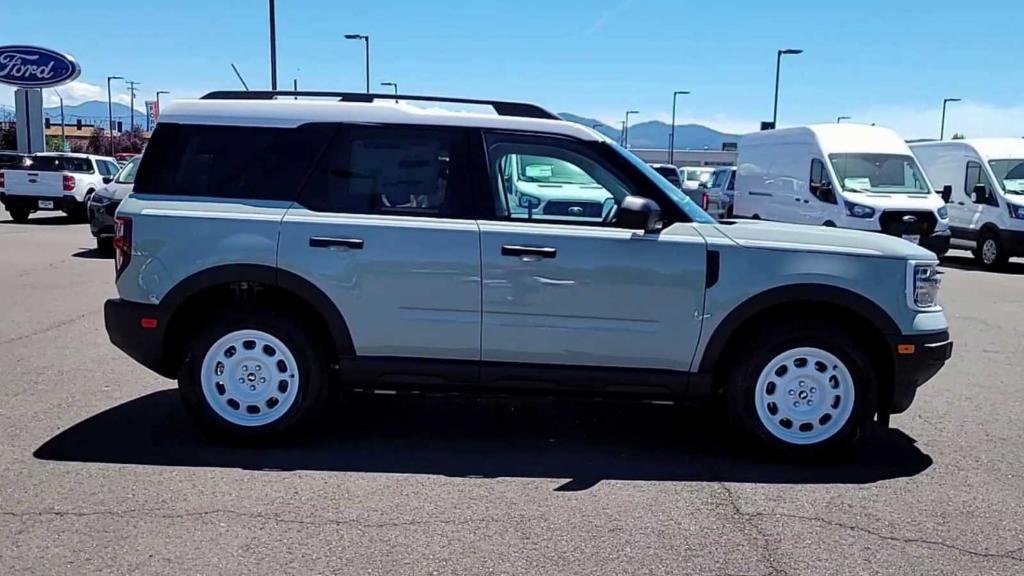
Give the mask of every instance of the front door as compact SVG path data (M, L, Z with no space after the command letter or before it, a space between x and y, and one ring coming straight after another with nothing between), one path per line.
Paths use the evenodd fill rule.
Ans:
M631 191L626 179L608 166L595 151L577 142L547 137L492 134L487 137L489 167L496 217L480 221L483 292L482 361L550 366L649 368L688 371L701 329L705 282L706 242L692 224L678 223L658 233L644 233L614 226L614 209ZM520 183L533 194L543 190L544 199L522 200L527 193L514 189ZM565 197L563 190L572 191L570 199L555 200ZM505 173L512 166L518 173Z

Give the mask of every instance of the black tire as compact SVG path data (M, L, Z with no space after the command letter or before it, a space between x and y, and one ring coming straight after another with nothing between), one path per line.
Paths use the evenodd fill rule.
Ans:
M31 211L27 208L12 208L8 210L10 215L13 222L21 224L25 223L28 221Z
M800 320L786 324L783 330L763 330L743 342L743 349L734 360L726 382L726 400L731 424L742 436L754 440L765 447L788 458L807 460L840 455L856 441L875 413L877 381L873 364L865 350L839 326L824 321ZM840 360L852 378L853 406L846 420L831 436L811 444L794 443L780 438L768 429L757 413L757 389L759 377L772 361L784 353L797 348L815 348L827 352ZM778 384L779 398L787 398L782 391L784 384ZM827 398L830 393L823 385L823 396Z
M73 211L69 215L75 220L80 223L83 222L88 223L89 219L88 208L89 202L94 192L91 190L86 193L82 202L74 207Z
M977 246L972 252L979 264L985 268L991 270L997 270L1003 268L1007 263L1009 258L1004 249L998 237L998 235L991 231L983 231L977 241ZM987 248L991 251L986 251L987 244L991 244Z
M328 356L323 346L305 325L290 313L267 306L240 306L215 316L186 343L184 355L178 378L179 389L186 409L205 433L214 439L236 443L266 444L290 438L307 429L317 420L327 402L329 383ZM294 401L276 420L257 426L249 426L233 423L218 414L207 399L202 386L201 374L203 362L207 353L221 338L238 330L257 330L273 336L286 346L297 363L298 383Z
M96 245L96 250L100 253L104 255L109 256L113 254L113 238L109 237L95 237Z

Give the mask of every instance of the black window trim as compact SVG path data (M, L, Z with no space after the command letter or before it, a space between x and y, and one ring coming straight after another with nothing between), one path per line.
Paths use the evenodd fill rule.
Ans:
M838 205L838 193L835 185L831 179L826 162L819 158L815 157L811 159L809 180L808 181L808 190L811 195L820 202L828 204ZM814 180L815 174L815 163L820 164L821 168L820 175L822 179L817 181L818 184L826 181L833 187L833 196L831 201L822 199L813 191L812 186L816 181Z
M985 171L983 163L973 159L969 159L966 164L964 180L964 192L967 197L973 204L973 185L968 187L968 179L972 164L978 167L978 183L983 183L989 192L987 205L998 208L1000 205L995 193L993 185L990 181L988 175Z

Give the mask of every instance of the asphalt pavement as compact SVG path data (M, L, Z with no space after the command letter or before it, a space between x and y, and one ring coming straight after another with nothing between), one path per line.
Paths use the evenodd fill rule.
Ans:
M714 411L654 404L532 399L458 399L382 396L356 397L331 409L329 419L313 438L298 446L243 450L211 444L198 435L179 404L174 384L141 368L109 344L103 327L102 301L114 295L112 262L96 253L86 225L38 214L23 226L0 220L0 574L653 574L1024 574L1024 355L1024 264L1014 263L1005 274L977 270L965 252L948 259L942 297L956 345L951 363L920 392L909 413L893 417L891 430L873 430L847 462L810 466L776 463L730 442Z

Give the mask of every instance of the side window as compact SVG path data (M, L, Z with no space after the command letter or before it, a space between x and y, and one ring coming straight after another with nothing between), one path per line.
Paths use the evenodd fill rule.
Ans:
M597 225L610 219L615 208L622 199L630 195L628 188L614 175L591 159L567 149L549 145L503 144L491 146L489 153L498 216L515 220L537 220L555 223L569 223Z
M980 163L973 161L967 161L964 191L969 200L973 198L973 190L979 184L984 185L990 194L988 204L998 207L998 202L993 194L993 188L982 168Z
M809 185L809 189L812 195L820 201L833 204L837 203L835 192L831 190L831 181L825 163L819 159L812 159L810 172Z
M176 124L162 123L156 129L141 162L134 189L137 193L253 200L294 200L302 183L334 131L334 127L326 124L312 124L291 128L278 128Z
M731 169L727 189L727 190L731 191L735 191L736 171Z
M118 170L118 166L114 163L108 161L104 161L100 160L102 161L98 161L99 167L99 171L101 175L106 177L115 175Z
M467 186L468 161L463 133L457 130L388 126L373 127L353 126L341 128L316 168L301 196L300 202L310 210L358 214L377 214L456 218L471 218L473 214L471 197Z

